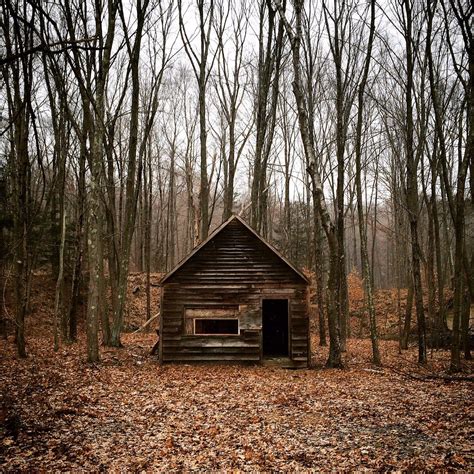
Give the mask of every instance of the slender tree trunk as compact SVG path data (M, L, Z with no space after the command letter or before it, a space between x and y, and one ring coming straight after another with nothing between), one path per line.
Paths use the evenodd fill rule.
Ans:
M408 343L411 330L411 321L413 304L414 294L414 289L411 281L408 288L405 314L403 332L403 336L401 342L401 349L408 350Z
M463 287L466 267L469 267L465 253L464 235L465 231L465 186L468 169L474 159L474 43L471 34L462 34L468 58L467 79L457 70L455 71L464 87L465 97L467 108L467 134L464 155L462 149L462 125L463 113L459 119L458 164L456 184L456 193L454 197L451 189L449 173L447 169L447 156L445 139L443 131L443 118L441 102L438 93L434 72L431 44L431 35L434 10L429 2L427 6L428 16L428 29L427 33L428 45L427 50L428 56L430 85L435 115L435 128L440 147L440 157L444 186L441 191L447 194L449 207L453 223L455 246L453 282L454 290L453 326L452 337L450 371L455 372L461 370L460 351L460 324L462 316ZM450 6L455 13L456 20L464 33L472 29L471 15L468 15L464 5L450 1ZM446 16L446 3L440 2ZM451 41L449 35L447 41Z
M146 283L146 322L151 318L151 286L150 282L151 264L151 233L153 214L152 198L153 194L153 181L151 153L151 141L150 139L147 149L147 156L146 165L144 168L144 175L148 177L144 182L144 190L146 198L145 201L146 208L145 231L145 247L144 251L145 255Z
M100 161L102 145L101 144L101 133L95 130L93 141L93 147L91 155L91 176L89 196L88 252L89 256L89 285L87 317L87 359L89 363L94 363L99 361L99 346L98 339L99 317L99 290L101 274L100 271L100 253L99 249L100 241L99 225L100 213Z
M19 116L15 129L16 167L15 199L17 203L14 219L15 251L15 292L16 314L16 341L18 354L20 358L26 358L25 331L25 318L27 313L28 301L29 246L28 217L28 167L29 167L27 146L27 121L19 111Z
M406 29L405 36L407 71L407 76L405 102L406 108L406 144L407 200L407 207L410 227L411 245L411 258L418 333L418 363L423 364L427 363L426 344L426 330L420 265L421 259L421 250L419 245L418 224L418 215L419 211L417 179L417 160L414 155L413 144L414 136L412 100L413 84L413 70L414 70L412 45L412 7L409 0L404 0L404 7L406 18Z
M199 79L199 112L200 134L200 188L199 195L200 217L200 240L203 241L207 238L209 229L209 186L207 168L207 137L206 100L206 63L202 62Z
M99 283L99 310L102 334L102 344L105 346L110 346L111 342L111 331L109 317L109 300L107 297L107 291L106 278L104 268L104 246L105 238L103 230L103 223L99 221L99 232L101 236L99 243L99 270L100 274Z
M375 308L373 298L372 276L370 271L369 258L367 246L367 236L366 227L364 223L363 198L361 178L362 170L361 160L362 150L362 132L364 93L369 71L372 47L375 30L375 0L371 0L371 14L370 29L367 55L365 61L364 71L358 90L358 110L356 132L355 159L356 163L356 173L355 177L356 183L357 208L358 216L361 257L362 275L364 286L364 291L369 318L372 347L372 360L374 364L381 365L381 360L379 351Z
M341 340L341 350L346 352L346 344L349 313L345 247L345 205L344 201L345 187L345 148L346 142L349 104L344 85L342 57L343 51L341 34L342 12L336 11L336 6L331 16L323 2L326 26L331 43L331 50L335 68L336 96L335 100L336 114L336 147L337 169L336 200L336 217L335 221L338 253L340 267L337 272L338 277L337 286L337 303ZM334 21L334 28L333 37L330 32L328 16Z
M336 232L336 228L330 217L324 195L321 179L316 165L317 161L316 153L310 135L306 103L304 97L302 85L300 66L300 46L302 35L302 20L303 0L295 0L294 7L296 22L295 33L288 23L281 7L277 4L286 32L291 44L294 77L293 88L297 108L300 133L303 144L308 172L311 178L312 186L319 216L328 241L329 251L329 270L327 300L329 336L330 340L329 355L326 367L339 368L343 367L341 351L339 321L337 307L335 299L338 287L338 270L340 266Z
M127 298L128 275L132 241L135 227L138 197L141 188L142 168L142 157L137 161L139 123L138 119L139 115L140 84L139 73L139 62L143 29L149 2L145 0L143 4L137 4L137 27L135 32L133 46L129 42L128 32L126 40L130 59L131 81L131 101L127 171L124 220L123 229L118 268L117 295L117 304L114 308L113 324L111 330L111 338L110 342L113 347L122 347L120 337L122 329ZM123 17L121 22L126 23Z
M375 284L376 280L375 277L376 263L377 257L376 259L377 229L378 201L378 184L377 186L378 178L378 162L376 163L375 180L374 186L375 187L373 211L373 215L371 219L370 218L371 224L371 257L370 261L371 273L371 282L372 288L375 288ZM368 216L366 220L368 222L369 218ZM377 283L380 284L380 282Z
M32 22L36 21L34 10L31 14L27 11L27 6L19 2L11 2L8 8L3 8L0 14L0 30L2 34L2 44L7 57L18 55L18 58L1 68L10 124L9 132L10 146L8 157L12 175L13 221L14 285L15 307L15 322L16 326L15 337L19 358L26 358L25 333L25 319L28 309L28 300L29 296L28 287L31 259L30 225L31 221L30 210L31 174L29 144L29 131L34 119L31 115L31 97L33 78L33 60L32 55L24 54L24 50L32 46L33 41L32 30L26 24L20 23L19 18L23 17Z
M401 232L401 219L396 197L395 199L397 188L396 182L392 185L392 205L394 217L395 236L396 270L397 294L398 331L399 354L401 354L402 347L403 333L402 313L401 306L402 269L402 257ZM396 175L394 179L396 181Z
M85 196L85 172L86 152L85 148L87 132L84 127L83 136L81 143L81 150L79 158L79 170L77 187L78 191L76 203L76 224L74 242L74 253L72 282L71 291L71 295L68 310L64 313L67 313L67 332L64 336L66 342L74 342L77 338L77 314L81 289L83 261L84 238Z
M224 200L223 221L228 220L232 214L233 203L234 199L235 162L235 118L232 118L229 124L229 155L227 159L223 156L224 162L224 180L225 184L224 195Z
M446 309L444 291L444 268L442 262L441 241L439 227L440 226L438 212L438 206L436 196L436 180L432 178L432 184L431 195L433 219L434 243L435 254L436 274L437 291L438 299L438 310L436 314L435 325L435 347L441 347L444 336L447 332Z
M464 191L467 167L467 160L462 161L458 172L457 185L456 206L454 220L455 246L454 271L454 301L452 341L450 371L457 372L461 369L460 354L461 350L460 335L460 325L462 317L463 295L464 281L465 275L463 270L464 248Z
M63 299L64 277L64 256L65 250L66 228L66 213L64 209L64 203L62 200L60 213L61 215L61 235L59 255L59 268L56 285L55 294L54 319L54 349L56 352L59 348L59 328L61 317L61 313L63 310Z
M261 1L259 8L259 46L256 115L256 139L253 178L251 190L251 222L253 227L265 237L267 237L268 231L267 225L268 219L268 181L267 168L272 146L276 122L276 115L279 92L279 81L282 55L284 30L282 22L278 22L278 29L275 22L276 13L269 2ZM264 26L265 12L267 12L268 27L265 44ZM285 8L285 0L282 7Z
M431 338L432 342L432 346L434 346L438 331L435 305L436 303L436 293L435 288L436 288L434 268L435 253L434 246L434 235L433 212L430 200L427 197L427 215L428 221L427 225L428 229L427 244L426 267L426 275L425 279L428 287L428 319L432 334Z
M335 232L328 237L329 247L329 269L327 298L328 318L328 323L330 342L328 360L325 365L330 368L342 368L343 366L341 354L342 350L339 323L338 303L336 300L338 293L339 274L340 264L336 241L336 237Z
M172 269L176 263L176 244L177 240L176 236L177 234L176 211L176 195L175 172L175 143L171 143L170 158L169 185L168 196L169 196L168 209L168 261L168 269Z
M470 295L466 287L466 291L464 291L462 304L461 325L461 344L464 355L464 360L472 360L470 339L469 328L470 319L471 301Z
M199 201L199 217L200 221L199 238L202 241L207 238L210 224L209 219L209 184L207 166L207 134L206 87L209 76L208 64L210 48L210 37L211 29L214 19L214 1L212 0L207 4L202 0L197 0L197 4L199 20L199 55L194 51L186 31L184 23L183 14L182 1L178 0L178 5L180 34L183 41L186 53L191 62L196 77L198 88L198 94L200 137L200 178Z
M316 198L313 194L314 218L314 244L315 254L314 258L315 266L315 280L316 300L318 312L319 330L319 346L327 346L326 337L326 330L324 310L325 305L324 298L323 278L324 266L324 254L322 242L323 239L321 225L317 209L317 204L315 201Z

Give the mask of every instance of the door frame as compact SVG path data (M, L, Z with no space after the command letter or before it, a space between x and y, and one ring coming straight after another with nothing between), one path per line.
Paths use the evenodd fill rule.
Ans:
M288 294L282 294L276 294L262 295L260 298L260 314L261 320L260 343L260 360L262 361L265 357L263 351L263 300L285 300L287 303L287 310L288 332L288 342L287 340L288 353L287 357L292 360L291 331L291 299Z

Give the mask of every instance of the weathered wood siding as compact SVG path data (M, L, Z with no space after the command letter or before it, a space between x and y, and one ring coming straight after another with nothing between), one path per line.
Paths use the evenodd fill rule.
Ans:
M308 346L308 326L307 283L237 219L232 221L163 283L162 306L162 361L221 361L225 360L258 361L262 358L261 337L262 318L261 313L261 299L289 299L289 332L290 336L289 351L291 360L302 365L307 364ZM228 308L233 307L240 322L240 335L230 336L201 336L189 335L189 328L186 324L185 310L191 308Z

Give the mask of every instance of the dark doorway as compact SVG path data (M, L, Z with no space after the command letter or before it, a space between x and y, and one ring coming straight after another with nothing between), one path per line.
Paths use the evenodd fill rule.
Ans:
M262 310L263 356L289 356L288 343L288 300L284 299L273 300L265 299L262 302Z

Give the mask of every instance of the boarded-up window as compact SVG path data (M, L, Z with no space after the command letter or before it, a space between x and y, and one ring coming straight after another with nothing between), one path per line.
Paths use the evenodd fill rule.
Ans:
M217 334L224 335L232 335L239 334L239 329L238 306L228 305L229 306L190 308L186 308L184 313L185 319L185 326L186 334L191 335Z

